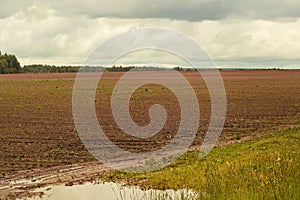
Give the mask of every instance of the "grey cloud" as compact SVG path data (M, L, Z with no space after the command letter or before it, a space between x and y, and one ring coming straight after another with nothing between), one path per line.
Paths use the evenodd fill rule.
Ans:
M232 0L222 1L224 0L196 1L183 1L179 0L173 1L169 0L163 1L156 0L144 1L133 0L124 2L125 1L97 1L93 0L88 3L82 3L82 1L64 1L64 3L56 3L51 6L56 9L63 15L74 15L81 14L92 18L103 17L132 18L167 18L179 20L195 21L208 20L216 20L228 18L268 19L273 18L300 17L299 7L300 9L300 4L296 1L267 0L253 1Z
M289 0L285 1L279 0L266 0L254 1L232 0L209 0L211 1L197 0L186 1L178 0L168 0L164 1L154 0L143 1L137 0L130 0L126 1L116 0L105 0L99 1L95 0L85 1L74 0L52 1L30 0L21 2L16 0L8 1L0 0L1 5L0 12L0 17L6 17L12 15L17 12L30 6L34 5L38 7L43 7L55 9L61 16L67 16L71 17L79 15L83 15L92 18L108 17L125 18L166 18L178 20L196 21L207 20L218 20L228 18L266 19L279 18L287 18L300 17L300 2L296 0Z

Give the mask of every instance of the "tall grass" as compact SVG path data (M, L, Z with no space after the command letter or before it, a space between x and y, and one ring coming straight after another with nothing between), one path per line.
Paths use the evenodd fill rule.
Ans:
M167 189L179 189L186 188L195 190L197 195L196 199L300 199L300 127L295 127L286 130L271 134L253 141L214 148L206 158L199 160L199 151L195 151L184 154L177 162L159 171L141 174L137 174L117 172L109 175L101 175L103 180L123 181L129 184L137 184L144 189L151 188L164 190ZM154 195L151 199L164 199ZM189 197L184 198L189 200Z
M119 188L116 190L114 190L116 200L153 200L151 199L158 200L197 200L198 196L199 195L195 193L188 190L187 189L178 191L170 190L161 191L159 190L153 190L153 189L145 191L141 191L140 189L136 188L130 188L131 190L127 188Z

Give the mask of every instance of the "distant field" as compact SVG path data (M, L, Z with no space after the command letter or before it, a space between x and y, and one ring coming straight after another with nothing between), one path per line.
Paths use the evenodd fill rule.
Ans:
M45 167L95 160L85 149L77 135L72 116L72 91L75 74L32 74L0 75L0 177L17 170ZM263 71L221 71L223 78L227 95L227 117L224 129L219 141L220 145L252 139L273 131L300 124L300 70L287 71L283 70L267 70ZM95 101L99 122L113 142L130 151L136 152L153 150L162 146L172 139L177 130L178 114L179 110L178 103L173 94L166 88L154 84L144 86L134 93L130 106L132 117L139 125L146 125L149 121L146 110L154 103L162 103L168 111L168 121L162 131L156 136L147 140L143 140L130 137L120 131L113 120L110 108L110 97L113 87L123 73L105 73L98 88ZM201 119L197 137L193 145L199 145L206 131L210 115L210 97L204 82L195 72L183 72L184 76L188 79L194 88L198 98L201 111ZM164 100L157 102L158 98Z

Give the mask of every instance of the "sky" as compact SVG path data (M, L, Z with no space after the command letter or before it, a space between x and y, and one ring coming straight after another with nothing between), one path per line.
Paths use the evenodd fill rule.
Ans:
M79 65L83 63L91 52L100 44L114 36L133 29L148 27L154 27L170 29L181 33L194 40L203 48L218 67L263 68L300 68L300 0L261 0L257 1L227 0L192 0L188 1L176 0L149 0L145 1L137 0L89 0L85 1L71 0L52 1L48 0L12 0L8 1L0 0L0 50L17 56L21 65L34 64ZM158 51L143 51L125 55L118 61L123 64L148 63L181 64L178 58Z

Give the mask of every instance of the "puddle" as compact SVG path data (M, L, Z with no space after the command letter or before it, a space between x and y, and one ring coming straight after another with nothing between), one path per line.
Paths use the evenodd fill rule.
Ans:
M24 184L29 185L27 184L32 184L40 182L36 180L26 179L20 179L18 180L14 180L7 182L0 182L0 190L2 190L10 188L10 189L17 188L23 185Z
M40 181L41 180L31 179L20 179L18 180L14 180L10 182L13 184L26 184L39 183Z
M111 183L100 183L96 184L92 183L86 183L82 185L67 186L63 185L50 186L48 187L35 190L34 192L45 192L41 199L48 200L84 200L94 199L121 200L137 200L162 199L166 199L179 200L183 198L186 199L192 199L196 198L195 193L191 190L163 190L142 190L137 187L131 187L123 186L120 184L109 182ZM40 197L36 197L31 200L40 199Z

